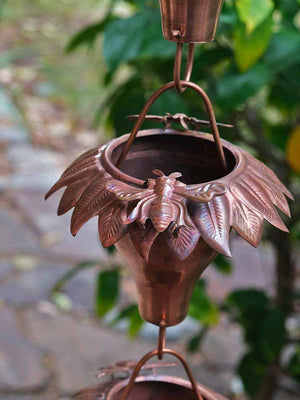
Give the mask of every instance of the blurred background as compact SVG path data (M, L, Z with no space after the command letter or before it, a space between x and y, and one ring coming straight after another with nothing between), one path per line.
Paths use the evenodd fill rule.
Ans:
M137 359L156 345L157 329L141 321L136 307L134 285L122 261L112 248L104 250L98 241L96 223L93 219L73 238L69 232L70 215L56 217L56 209L61 192L44 202L44 195L71 161L82 152L132 128L132 122L125 116L138 113L150 94L172 78L175 44L162 39L158 0L87 0L83 2L72 0L0 0L0 205L0 398L4 400L38 400L69 399L78 389L99 382L94 376L100 366L112 365L118 360ZM234 130L220 130L223 137L239 145L270 166L294 194L296 200L292 205L292 220L285 219L290 235L265 225L264 239L256 250L238 237L232 236L232 259L220 257L207 269L192 298L190 314L186 321L168 332L169 345L186 354L198 381L235 400L297 400L300 395L300 334L297 262L297 243L300 235L299 212L300 132L300 6L298 0L225 0L216 40L211 43L197 46L192 80L200 84L209 93L219 122L234 123ZM166 92L153 107L150 113L161 114L183 112L192 117L207 118L195 93L187 91L181 96L174 92ZM145 127L158 126L146 121ZM184 374L175 368L175 374Z

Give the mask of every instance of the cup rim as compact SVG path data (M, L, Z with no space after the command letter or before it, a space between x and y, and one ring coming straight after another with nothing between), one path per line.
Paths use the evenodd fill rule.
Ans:
M142 180L127 174L114 165L111 159L113 151L121 144L128 140L129 134L125 134L116 139L111 140L105 147L101 155L101 162L107 173L108 173L114 178L132 185L144 187L145 181ZM242 152L240 148L221 138L222 146L231 153L235 159L235 164L232 170L227 174L217 179L199 183L187 185L187 188L195 188L204 185L213 183L217 181L223 183L233 178L239 174L240 168L244 163L244 157L242 157ZM137 139L141 137L159 135L166 135L170 134L174 135L183 136L194 137L214 142L213 135L207 133L195 131L186 131L175 129L161 129L149 129L140 131Z
M192 391L192 387L190 381L186 379L178 377L165 375L154 375L141 375L136 378L135 383L148 382L160 382L172 384L185 387ZM205 400L228 400L227 398L213 391L204 385L197 382L197 386L199 391L200 391L201 395L205 397ZM115 385L111 388L107 394L106 400L115 400L115 396L129 383L129 379L125 379L120 381Z

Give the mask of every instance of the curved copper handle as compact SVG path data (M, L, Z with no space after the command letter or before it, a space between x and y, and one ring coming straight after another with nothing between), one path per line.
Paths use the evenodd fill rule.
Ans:
M153 350L145 355L138 363L135 368L127 385L125 388L120 400L127 400L129 394L135 382L136 377L145 363L150 359L155 356L159 354L159 350ZM198 389L197 384L193 376L191 369L182 355L174 350L166 348L164 348L162 353L170 354L176 357L182 364L187 374L190 381L197 400L204 400Z
M176 90L180 93L184 92L186 88L181 85L181 67L182 57L183 43L177 43L176 50L175 60L174 65L174 78L175 86ZM190 81L193 66L194 54L194 43L189 43L186 69L183 81Z
M219 133L212 105L208 96L204 90L199 86L192 82L185 81L181 81L181 86L190 88L196 91L202 98L204 102L206 110L208 114L211 127L214 139L221 162L223 167L226 172L227 170L227 166L225 157L221 142ZM140 129L146 115L151 106L161 94L176 86L176 83L173 81L164 85L159 89L149 98L141 112L126 143L118 160L117 161L116 166L119 167L126 157L128 153L130 148L134 141L138 132Z

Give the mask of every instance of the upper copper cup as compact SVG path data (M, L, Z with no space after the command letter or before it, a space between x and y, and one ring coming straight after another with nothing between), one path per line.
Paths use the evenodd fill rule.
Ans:
M214 39L223 2L223 0L160 0L161 15L162 19L163 34L165 39L176 42L187 43L202 43L211 41Z

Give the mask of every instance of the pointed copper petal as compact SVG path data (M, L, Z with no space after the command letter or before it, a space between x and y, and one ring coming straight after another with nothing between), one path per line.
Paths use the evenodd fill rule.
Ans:
M52 187L48 192L45 197L46 200L50 196L55 192L64 186L71 184L79 180L87 178L92 175L98 172L99 173L104 174L104 171L99 161L99 156L98 151L95 156L93 152L93 154L88 156L83 155L81 159L79 158L77 162L73 162L64 172L59 179Z
M293 200L293 196L290 192L282 183L271 169L261 162L248 154L247 153L247 157L250 162L249 167L250 168L250 172L254 172L257 175L262 179L272 184L276 187L288 197Z
M262 215L251 208L245 203L236 201L234 204L232 223L233 228L249 243L255 247L257 247L260 242L262 236L263 228L263 221L264 219Z
M116 243L125 234L127 226L123 223L126 219L126 206L117 200L113 200L102 210L99 216L98 223L99 237L101 242L104 247L108 247Z
M194 250L198 242L200 235L199 231L195 227L191 228L186 226L181 226L176 236L172 235L172 236L167 238L167 242L170 247L173 251L178 257L181 261L185 260Z
M131 240L134 245L137 252L146 262L149 260L149 256L151 248L155 240L159 233L154 227L152 223L148 220L144 226L135 222L129 225L128 227Z
M69 185L64 192L62 196L58 207L57 214L61 215L67 212L76 205L77 202L80 198L82 194L85 190L91 183L96 175L93 175L93 176L75 183Z
M251 180L255 180L254 181L262 186L268 195L273 204L285 214L289 217L291 217L291 215L288 202L287 201L285 196L282 191L272 185L267 184L265 181L258 176L254 174L251 176Z
M288 231L274 207L270 199L261 186L253 182L249 182L246 177L242 182L242 180L231 188L231 192L235 195L236 201L242 200L255 210L262 214L267 221L278 228L284 231Z
M211 247L220 253L230 257L231 255L229 244L229 233L231 217L231 210L230 203L226 195L215 197L209 202L205 203L195 204L191 209L190 213L193 221L196 227L199 231L204 241Z
M77 203L72 215L71 222L71 232L74 236L83 225L90 219L98 214L100 214L102 209L106 206L108 202L112 201L114 199L114 195L109 192L105 189L106 179L104 176L102 179L93 181L86 189L82 195Z

